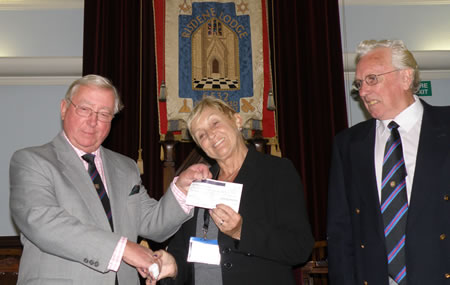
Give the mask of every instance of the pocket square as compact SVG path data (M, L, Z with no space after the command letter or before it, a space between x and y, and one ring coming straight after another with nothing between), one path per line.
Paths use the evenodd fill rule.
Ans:
M129 195L129 196L139 193L140 189L140 185L135 185L132 189Z

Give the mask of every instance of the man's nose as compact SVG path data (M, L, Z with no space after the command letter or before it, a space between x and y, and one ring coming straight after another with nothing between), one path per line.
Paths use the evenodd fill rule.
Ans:
M371 90L371 86L364 81L362 81L361 84L359 91L359 95L362 97L366 96L370 91Z
M89 124L94 125L96 125L98 122L98 113L96 112L90 112L92 113L88 116L88 120Z

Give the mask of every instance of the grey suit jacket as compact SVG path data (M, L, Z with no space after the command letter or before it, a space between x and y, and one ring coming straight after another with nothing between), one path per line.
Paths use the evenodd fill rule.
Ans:
M61 132L53 141L42 146L28 148L17 151L12 157L10 167L10 205L12 218L21 232L21 238L24 248L20 264L18 284L114 284L116 273L107 269L114 250L122 235L132 241L136 241L138 235L157 241L163 241L176 232L182 223L190 218L192 214L186 216L170 190L159 201L149 198L146 190L141 184L140 176L136 163L129 158L102 147L101 153L112 211L115 233L111 232L103 207L90 178L83 164ZM120 284L139 284L137 270L123 262L117 274ZM135 185L140 185L140 191L131 191Z

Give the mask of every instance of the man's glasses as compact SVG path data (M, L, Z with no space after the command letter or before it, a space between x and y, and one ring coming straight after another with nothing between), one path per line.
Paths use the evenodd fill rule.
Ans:
M400 70L401 69L397 69L391 71L379 74L370 74L365 77L364 80L367 84L367 85L371 86L375 85L379 83L379 77L387 74L395 72ZM354 80L353 85L353 87L354 89L359 91L361 89L363 82L363 80Z
M74 104L70 99L67 100L75 107L75 111L79 116L84 117L90 117L93 113L97 115L97 119L102 122L111 122L114 117L114 115L108 112L104 111L94 112L91 108Z

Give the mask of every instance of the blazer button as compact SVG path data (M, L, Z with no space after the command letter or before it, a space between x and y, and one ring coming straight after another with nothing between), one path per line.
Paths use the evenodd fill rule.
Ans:
M445 201L449 201L449 196L447 193L445 196L444 194L444 199Z
M83 262L88 263L89 263L89 260L86 258L84 258Z
M441 234L440 236L440 240L444 240L446 238L446 234Z
M94 265L94 261L92 260L90 260L89 263L90 265Z
M230 269L232 267L232 263L227 262L227 263L224 264L224 267L228 269Z
M229 248L224 248L222 251L223 254L227 254L231 252L231 249Z
M358 208L355 209L356 214L360 214L360 209Z
M450 273L446 273L445 276L446 279L450 279Z
M97 267L99 266L99 262L98 261L94 263L94 266Z

